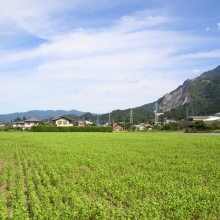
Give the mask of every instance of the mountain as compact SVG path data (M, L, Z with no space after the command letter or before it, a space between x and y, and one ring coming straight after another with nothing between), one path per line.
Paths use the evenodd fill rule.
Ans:
M188 79L181 85L172 92L166 94L155 102L141 106L138 108L148 109L152 108L157 101L158 107L160 112L165 112L163 117L167 117L171 118L180 119L184 117L188 114L195 115L207 115L216 113L220 111L220 66L217 66L215 69L205 72L198 77L193 79Z
M39 110L32 110L34 111L23 112L19 112L8 114L4 114L0 115L0 121L6 122L10 122L12 119L12 121L18 117L22 119L23 117L28 118L36 118L40 120L48 119L48 118L61 116L62 115L73 115L76 117L80 116L86 113L84 112L83 112L75 110L66 111L64 110L45 110L47 111Z

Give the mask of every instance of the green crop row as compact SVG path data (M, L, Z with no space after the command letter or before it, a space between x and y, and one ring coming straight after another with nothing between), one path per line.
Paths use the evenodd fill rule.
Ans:
M104 219L220 219L220 213L219 209L220 201L220 152L218 135L206 135L159 133L69 133L36 133L32 132L22 133L1 133L0 141L0 219Z

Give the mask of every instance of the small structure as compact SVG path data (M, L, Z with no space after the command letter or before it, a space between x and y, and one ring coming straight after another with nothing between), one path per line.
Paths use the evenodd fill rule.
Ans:
M112 124L113 130L114 131L123 131L124 130L122 126L117 122L116 122Z
M185 119L186 120L193 121L193 122L197 121L201 121L201 120L205 122L211 122L215 121L220 120L220 114L218 113L213 116L190 116Z
M199 121L204 120L209 118L211 116L189 116L184 120L195 121Z
M77 121L76 123L75 121L75 126L85 126L85 123L82 121Z
M18 122L13 122L12 126L15 128L20 127L24 129L25 127L25 122L24 121L20 121Z
M151 130L152 128L153 127L149 124L146 124L142 123L138 125L134 125L136 131L137 130L141 131L146 130Z
M89 121L85 120L84 123L86 125L92 125L95 124Z
M202 121L206 122L210 122L209 123L216 121L220 121L220 116L210 116L210 117Z
M35 126L39 124L41 121L42 123L42 121L35 118L29 118L31 119L24 120L25 124L24 127L26 128L30 128L35 125Z
M0 121L0 127L4 127L4 123Z
M177 123L177 121L168 119L165 119L163 123L163 124L176 123Z
M142 131L147 129L146 128L144 125L140 124L138 125L134 125L135 129L136 130Z
M148 130L152 130L152 125L151 125L148 123L144 124L144 125L147 131Z
M71 120L68 118L64 116L62 116L52 119L52 121L53 125L58 126L65 126L63 127L73 126L73 124L72 120Z

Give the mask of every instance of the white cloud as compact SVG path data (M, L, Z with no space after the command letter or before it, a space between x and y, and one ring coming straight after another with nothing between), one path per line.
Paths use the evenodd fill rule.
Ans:
M219 29L220 31L220 23L217 23Z
M29 33L49 39L49 42L43 43L33 49L19 50L15 52L4 50L0 55L0 67L13 68L10 72L1 71L2 81L11 83L2 85L3 91L8 91L7 96L0 94L0 100L13 103L19 101L15 94L21 97L27 110L34 109L74 109L97 112L104 112L108 110L119 108L121 109L138 106L154 101L184 82L178 76L183 74L184 80L188 77L179 69L185 69L187 65L195 60L199 62L202 58L207 59L218 58L220 54L220 49L200 51L201 46L214 40L195 36L189 33L168 30L162 28L176 19L147 11L140 11L127 16L123 16L118 21L114 21L112 25L104 28L74 29L68 29L63 32L56 31L66 18L61 19L61 22L56 20L54 15L66 10L66 4L62 2L54 3L50 1L33 1L35 9L25 0L15 1L13 7L0 8L0 25L6 21L11 23L18 28L22 28ZM85 8L85 1L72 1L68 0L69 8ZM98 10L97 7L106 7L99 0L100 6L96 4L93 10ZM200 73L198 69L193 69L194 74ZM191 66L187 75L191 74L192 68ZM109 7L113 4L108 0ZM191 49L196 52L191 53Z
M208 27L207 26L206 31L209 31L210 29L210 27Z
M200 70L199 69L195 69L191 72L194 74L196 74L200 73Z

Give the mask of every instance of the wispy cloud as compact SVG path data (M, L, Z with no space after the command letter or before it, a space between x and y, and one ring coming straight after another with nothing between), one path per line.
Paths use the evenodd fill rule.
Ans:
M137 84L138 82L138 80L132 80L126 79L127 84L128 83Z
M219 29L220 31L220 23L217 23Z
M192 73L195 74L201 73L200 72L200 70L198 69L193 69Z
M24 36L45 39L36 43L34 47L21 48L11 48L1 41L0 45L4 45L6 49L0 51L1 81L11 83L1 85L2 91L8 91L7 96L0 94L0 100L9 105L20 102L15 94L19 95L22 99L26 109L56 109L60 108L69 109L76 108L80 110L99 112L104 112L110 109L135 107L149 102L153 102L166 93L174 89L193 73L196 75L200 73L197 67L204 68L194 64L202 60L217 60L220 55L220 49L207 48L211 43L218 45L220 39L198 35L193 32L174 30L173 26L180 24L176 17L150 10L145 10L124 14L120 18L111 20L107 26L94 26L86 27L82 25L77 25L78 13L90 13L87 11L97 11L103 8L114 8L118 4L127 4L127 1L113 2L109 0L105 1L98 0L94 2L65 0L61 1L29 1L25 0L17 1L13 0L9 3L5 1L0 9L0 26L3 30L0 34L0 39L5 40L9 36L14 36L21 41Z

